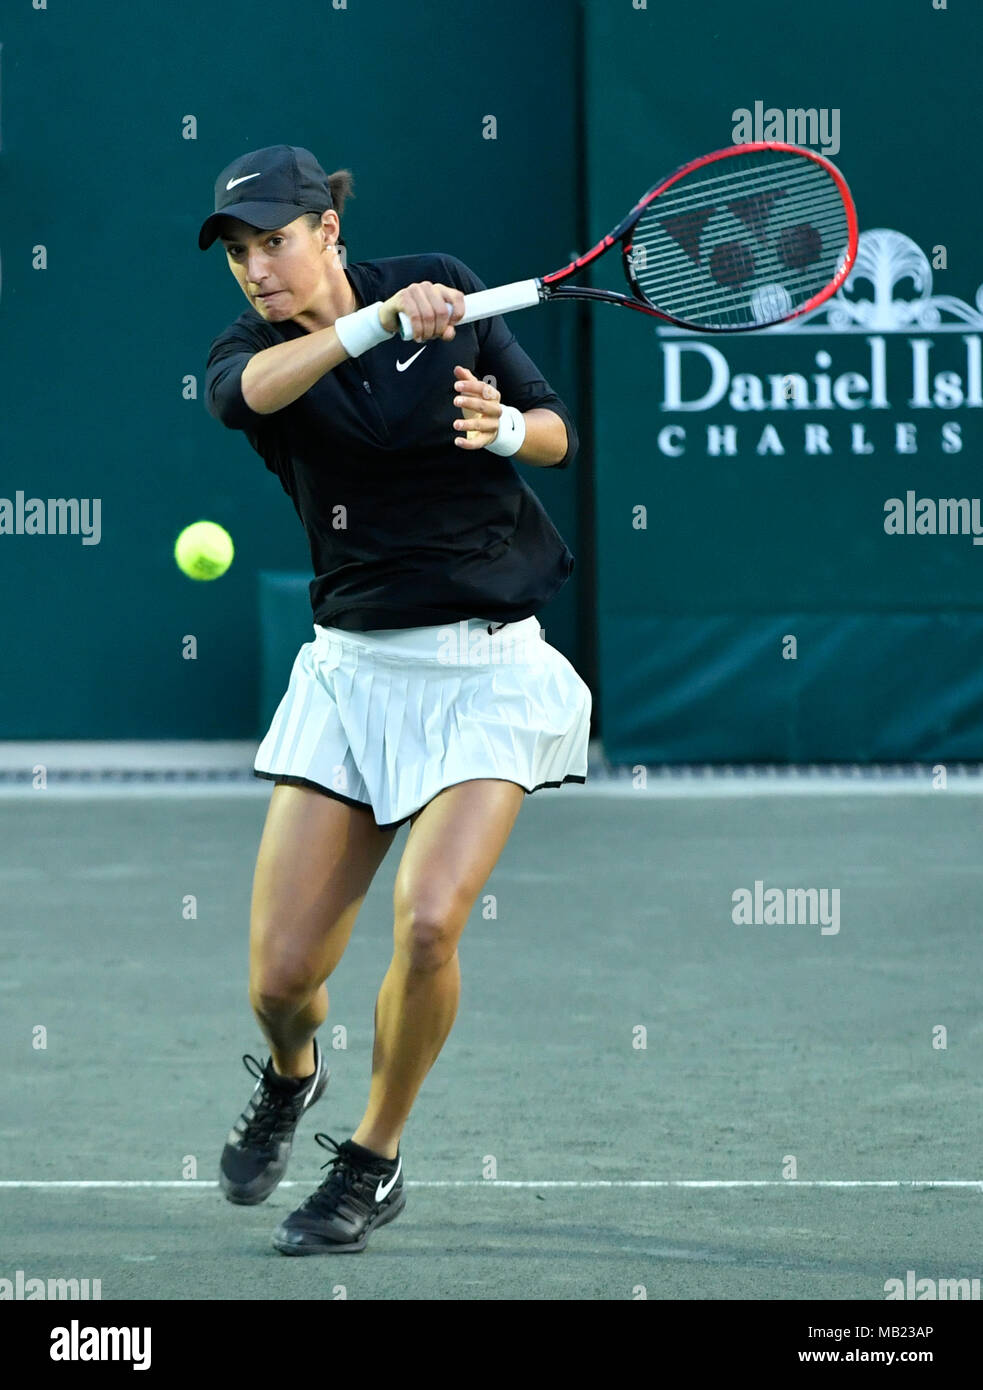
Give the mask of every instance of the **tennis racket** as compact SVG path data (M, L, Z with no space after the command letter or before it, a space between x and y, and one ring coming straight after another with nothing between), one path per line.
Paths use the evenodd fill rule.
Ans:
M723 149L688 162L650 189L621 222L590 250L552 274L466 295L462 324L560 299L600 300L644 313L681 327L707 333L737 333L766 328L806 313L830 297L847 278L856 258L858 239L856 208L844 177L827 159L805 148L778 142L756 142ZM563 283L606 253L618 241L630 294ZM409 317L400 312L400 335L406 341L413 337Z

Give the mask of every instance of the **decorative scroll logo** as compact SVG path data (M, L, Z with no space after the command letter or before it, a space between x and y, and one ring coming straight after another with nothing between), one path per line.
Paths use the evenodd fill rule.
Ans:
M860 233L856 263L844 284L828 301L797 319L764 331L772 333L801 331L808 324L827 331L904 332L910 329L948 331L983 327L983 284L976 291L975 308L953 295L933 295L933 276L928 257L911 238L890 229L876 229ZM915 296L899 293L909 281Z
M963 430L983 408L983 284L977 288L974 303L935 290L930 258L908 235L880 227L860 233L856 262L843 285L826 302L786 323L724 337L707 336L666 324L655 328L661 359L661 411L674 418L656 433L656 449L663 457L678 458L698 447L707 457L780 454L797 447L808 457L879 454L914 455L926 448L936 455L958 455L964 448ZM682 421L702 415L708 418L698 435Z

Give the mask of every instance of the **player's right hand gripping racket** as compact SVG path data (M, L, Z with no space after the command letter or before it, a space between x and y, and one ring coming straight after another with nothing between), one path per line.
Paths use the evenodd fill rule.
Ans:
M597 300L620 305L699 332L747 332L789 320L819 305L842 285L855 261L858 239L856 210L844 177L827 159L807 149L783 143L759 142L725 148L687 163L652 188L596 246L566 266L548 275L466 295L463 323L511 312L559 298ZM630 295L562 283L596 260L619 240ZM405 341L412 338L410 319L400 312L400 334Z

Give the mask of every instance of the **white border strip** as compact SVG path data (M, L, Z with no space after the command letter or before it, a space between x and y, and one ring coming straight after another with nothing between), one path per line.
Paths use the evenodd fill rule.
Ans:
M772 777L726 777L718 775L703 777L672 778L659 775L655 769L650 773L645 787L634 787L629 780L600 780L577 787L566 786L558 790L602 797L627 799L739 799L777 797L842 796L915 796L983 795L983 776L948 776L946 788L935 787L931 775L896 776L880 778L826 774L811 776L779 775Z
M592 780L589 774L587 783L542 789L535 794L537 800L555 796L646 801L685 799L705 800L792 797L886 797L923 796L948 797L983 796L983 777L950 777L945 789L935 787L930 777L894 777L881 780L826 776L725 779L721 777L681 779L652 775L643 789L632 786L628 781ZM28 798L82 801L101 799L129 799L270 798L273 786L271 780L249 777L235 780L87 781L51 781L45 789L35 789L27 782L0 782L0 801L24 800Z
M63 742L0 740L0 799L46 796L76 800L100 797L270 797L272 783L251 775L257 742L244 740ZM983 763L953 761L945 765L946 788L936 787L935 764L809 764L611 765L600 739L590 739L586 783L547 789L552 795L663 799L832 795L983 794ZM47 787L33 787L33 771L38 764L47 768ZM634 784L638 770L644 766L644 787Z
M640 1188L673 1189L808 1188L837 1189L865 1188L888 1189L916 1189L943 1188L983 1190L983 1180L668 1180L564 1180L524 1181L471 1179L467 1180L419 1180L406 1182L407 1187L436 1188L453 1188L466 1187L522 1189L635 1189ZM9 1180L0 1182L0 1189L192 1189L207 1190L219 1188L217 1180ZM293 1179L280 1182L279 1187L307 1187L311 1185Z

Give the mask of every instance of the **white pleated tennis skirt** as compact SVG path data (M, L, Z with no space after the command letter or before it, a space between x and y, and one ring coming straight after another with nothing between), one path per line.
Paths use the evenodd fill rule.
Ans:
M370 809L380 829L400 825L446 787L479 777L514 781L528 792L586 780L592 693L566 658L543 639L537 616L501 627L479 617L439 626L354 632L314 625L315 638L301 647L293 666L288 687L255 757L254 770L259 777L311 787L352 805Z

